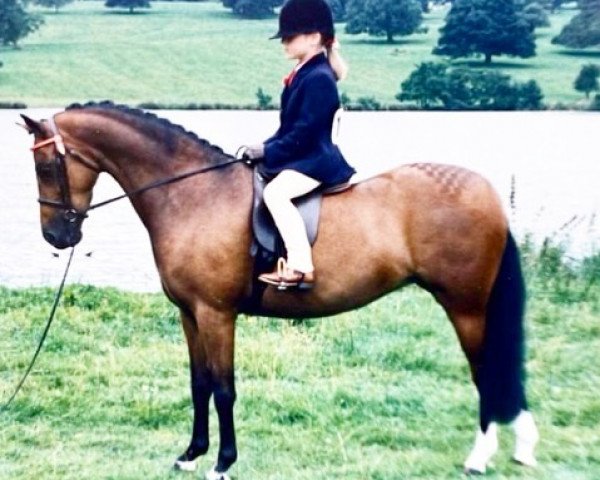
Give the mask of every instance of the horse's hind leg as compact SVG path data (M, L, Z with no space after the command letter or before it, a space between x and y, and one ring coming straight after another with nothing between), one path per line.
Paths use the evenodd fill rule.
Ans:
M448 314L457 333L462 348L469 362L473 380L478 389L479 395L483 394L480 388L480 377L483 360L482 356L484 347L486 314L475 310L469 314L446 308ZM536 461L534 455L534 450L539 437L537 429L532 414L523 407L513 423L513 428L516 438L513 459L519 463L529 466L536 466ZM464 464L465 472L470 473L485 473L490 461L498 449L498 430L496 422L490 422L484 432L480 426L477 431L474 445Z
M473 381L478 387L478 374L482 364L483 346L485 330L485 314L482 308L472 308L466 313L460 309L448 305L449 302L442 302L457 334L460 343L469 363ZM480 427L476 433L475 443L469 455L464 463L465 473L485 473L488 464L498 449L497 423L491 421L484 433Z
M514 460L526 465L535 465L534 449L538 439L538 432L532 417L527 408L524 380L524 332L523 327L525 300L525 287L516 243L509 231L496 276L491 283L491 288L488 295L485 285L489 285L489 277L484 270L462 285L458 281L435 296L446 310L456 330L462 346L470 363L474 380L480 396L480 427L474 448L464 466L467 470L483 473L497 446L494 422L512 423L517 437Z

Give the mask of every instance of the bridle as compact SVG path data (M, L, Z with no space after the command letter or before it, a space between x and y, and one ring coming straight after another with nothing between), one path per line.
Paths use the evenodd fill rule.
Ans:
M128 197L132 197L146 191L183 180L190 177L211 171L221 169L237 163L244 163L252 167L256 163L244 155L233 157L229 161L189 171L169 178L156 181L132 191L91 205L85 211L77 210L72 203L66 164L66 157L67 153L74 159L84 166L98 174L102 172L98 167L66 146L59 132L53 117L48 120L53 136L35 144L30 150L35 151L45 146L55 144L55 153L53 163L53 171L54 179L59 188L60 194L60 201L39 197L38 202L42 205L51 207L63 211L63 217L67 222L72 223L86 219L90 211Z
M62 210L64 219L70 223L74 223L87 217L87 212L82 212L77 210L72 203L67 171L66 164L66 158L67 150L62 137L59 133L53 117L48 122L53 135L51 138L36 143L30 150L35 151L48 145L54 144L55 148L54 159L52 165L52 169L54 180L59 187L60 197L60 201L39 197L38 202L43 205ZM85 161L80 162L87 167L99 173L98 169ZM75 158L80 159L79 155L72 155ZM68 151L71 154L74 152Z

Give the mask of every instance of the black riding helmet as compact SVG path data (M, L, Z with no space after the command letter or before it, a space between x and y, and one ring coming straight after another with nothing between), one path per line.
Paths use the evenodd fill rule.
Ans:
M287 0L280 11L279 20L279 30L271 39L292 37L299 34L307 34L317 32L321 33L325 39L332 39L335 33L334 28L332 12L328 4L325 0Z

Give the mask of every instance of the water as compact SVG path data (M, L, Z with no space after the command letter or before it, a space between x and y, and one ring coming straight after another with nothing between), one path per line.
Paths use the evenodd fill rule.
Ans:
M403 163L427 161L450 163L465 166L486 176L499 191L517 236L530 232L539 240L551 235L567 242L570 256L579 257L600 249L600 221L595 218L600 210L599 180L600 176L600 137L597 133L600 117L597 113L563 112L457 113L445 112L346 112L343 119L339 143L346 157L358 169L358 178L365 178ZM15 125L22 111L0 110L0 127L4 137L0 147L0 196L0 284L13 287L58 284L68 253L56 250L43 240L40 231L35 177L29 148L33 141L24 130ZM159 291L160 285L154 266L147 233L128 202L124 200L93 212L83 225L84 238L76 250L69 281L116 287L136 291ZM239 145L258 142L272 134L277 125L277 112L211 111L207 112L163 111L158 114L182 125L232 153ZM94 201L120 194L120 189L112 179L102 176L95 190ZM57 110L33 109L23 112L35 119L47 118ZM514 210L510 205L511 181L515 190Z

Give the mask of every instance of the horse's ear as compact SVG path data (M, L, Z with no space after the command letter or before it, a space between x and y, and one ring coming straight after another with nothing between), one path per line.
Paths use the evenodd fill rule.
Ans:
M19 124L17 125L20 125L24 127L30 134L40 133L41 134L43 130L42 129L40 122L38 122L30 118L25 115L21 114L22 119L25 121L25 125Z

